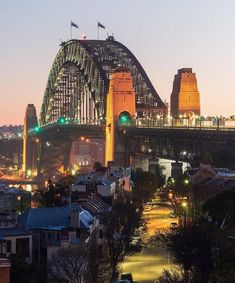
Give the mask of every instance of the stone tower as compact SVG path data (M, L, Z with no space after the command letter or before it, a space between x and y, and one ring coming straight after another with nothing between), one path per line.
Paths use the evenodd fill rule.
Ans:
M126 126L131 125L133 119L136 114L136 109L135 94L132 77L130 72L128 68L124 67L118 67L111 75L109 86L109 92L107 96L106 111L106 135L105 158L105 162L106 166L109 161L113 161L123 166L127 165L126 162L127 157L125 145L121 141L118 132L118 125Z
M183 116L200 115L200 96L198 90L197 83L196 74L192 72L192 68L183 68L178 70L178 73L174 76L173 88L171 96L170 114L174 117L178 117L181 115Z
M23 143L23 171L25 176L30 175L31 175L33 169L36 169L35 166L36 152L35 145L28 137L28 130L38 126L36 111L34 104L28 104L25 113L24 122Z

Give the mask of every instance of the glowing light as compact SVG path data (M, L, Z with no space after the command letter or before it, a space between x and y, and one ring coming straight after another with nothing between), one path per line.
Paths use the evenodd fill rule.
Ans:
M65 124L66 120L65 117L60 117L58 121L60 124Z
M34 131L35 133L39 133L41 129L40 130L40 126L39 128L38 126L34 128Z
M129 113L128 112L124 112L120 114L119 119L120 124L127 124L131 122L131 118Z
M188 204L186 201L183 201L181 204L182 207L186 208Z

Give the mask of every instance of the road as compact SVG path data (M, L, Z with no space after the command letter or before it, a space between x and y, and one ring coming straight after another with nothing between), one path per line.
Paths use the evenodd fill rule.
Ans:
M161 248L155 248L145 247L142 251L130 256L122 263L120 267L122 272L128 272L132 273L134 280L140 283L153 283L157 279L158 279L164 269L170 269L173 265L172 260L167 251ZM163 207L158 206L148 211L144 211L144 217L148 219L146 239L154 235L157 229L169 228L171 222L177 222L177 220L169 217L170 209Z

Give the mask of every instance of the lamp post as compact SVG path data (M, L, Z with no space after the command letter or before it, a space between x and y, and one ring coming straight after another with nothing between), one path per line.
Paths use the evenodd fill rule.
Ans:
M182 201L181 205L183 209L184 217L184 224L183 224L185 228L187 223L186 219L187 221L186 216L188 215L186 215L188 204L189 203L185 200L183 201Z
M17 200L20 201L20 212L22 215L23 210L22 197L23 196L17 196Z

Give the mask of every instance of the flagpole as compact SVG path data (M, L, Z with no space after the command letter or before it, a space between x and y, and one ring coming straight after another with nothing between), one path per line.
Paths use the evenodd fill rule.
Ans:
M70 41L72 38L72 23L70 26Z
M97 24L97 38L99 41L99 26Z

